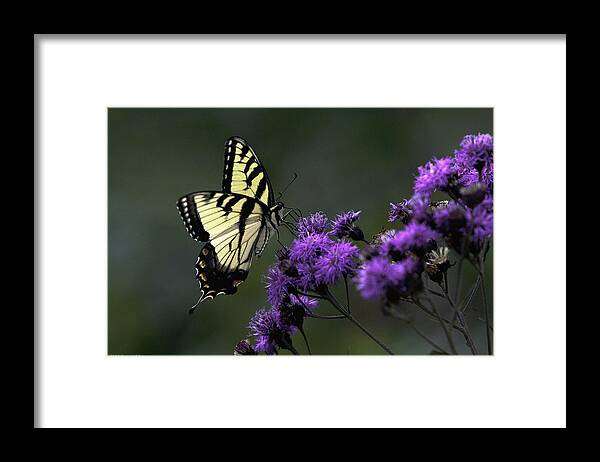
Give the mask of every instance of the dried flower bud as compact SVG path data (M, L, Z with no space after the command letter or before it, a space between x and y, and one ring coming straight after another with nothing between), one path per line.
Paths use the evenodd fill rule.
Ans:
M446 272L451 266L449 259L449 249L446 247L440 247L437 251L433 250L427 254L427 258L425 264L425 270L430 279L439 284L443 279Z
M460 188L460 194L464 202L468 207L472 208L476 206L482 202L486 196L487 189L485 184L477 182L466 187Z

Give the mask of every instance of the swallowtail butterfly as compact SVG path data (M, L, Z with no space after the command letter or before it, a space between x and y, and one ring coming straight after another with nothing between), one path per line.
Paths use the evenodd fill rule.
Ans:
M221 191L203 191L186 194L177 201L177 207L186 228L191 237L199 242L204 243L195 265L196 275L201 291L199 302L224 294L233 294L237 292L237 287L247 278L253 255L260 256L266 246L272 230L277 230L284 220L282 215L283 203L274 199L272 187L266 171L251 146L242 138L236 136L228 139L225 144L223 181Z

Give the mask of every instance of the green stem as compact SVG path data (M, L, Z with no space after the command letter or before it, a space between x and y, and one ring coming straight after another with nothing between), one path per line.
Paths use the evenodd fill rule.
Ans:
M480 260L480 266L479 270L481 277L481 287L483 299L484 309L484 317L486 328L486 332L487 350L489 355L493 355L492 337L489 316L487 299L487 295L485 287L485 276L483 263Z
M448 292L447 279L444 289L445 294L447 300L454 312L454 317L452 321L453 324L457 318L462 329L462 332L466 343L468 347L471 351L473 355L477 355L478 353L477 349L474 343L470 332L467 324L462 313L455 305L453 301Z
M396 319L403 321L408 325L422 338L436 349L440 351L445 354L450 354L446 350L438 345L431 339L425 334L417 328L411 320L405 316L398 313L393 309L389 307L384 307L383 309L386 314Z
M331 304L342 314L350 321L354 324L385 351L390 355L394 355L393 351L388 347L384 343L378 339L370 332L355 318L347 311L343 309L337 300L333 295L327 288L327 295Z
M435 322L439 322L434 312L430 310L417 300L412 298L411 302L416 306L422 310L431 320ZM458 325L443 317L442 316L442 320L452 328L456 330L462 334L463 333L462 328Z
M426 296L429 302L433 311L439 322L441 326L448 341L448 343L453 354L456 355L458 354L451 334L448 330L444 321L435 304L431 299L427 293Z
M316 315L311 313L307 313L307 317L319 319L346 319L346 316L344 315L333 315L329 316L321 315Z
M348 313L352 312L351 311L350 307L349 294L348 284L347 280L347 276L344 274L345 293L346 295L346 304Z
M303 328L299 328L300 331L304 339L308 352L309 355L312 355L309 343L306 335Z
M288 342L286 340L282 339L282 343L286 346L284 347L289 350L294 355L299 355L298 351Z
M459 310L464 314L469 307L473 297L479 286L479 284L481 280L481 276L478 274L475 282L471 288L468 295L462 300L459 306Z
M467 237L466 233L463 237L461 247L461 252L457 268L457 281L455 290L455 294L454 298L458 300L460 297L462 286L462 268L464 260L464 256L466 249L467 241Z
M407 324L423 339L437 350L445 354L449 354L446 350L438 345L432 340L419 330L412 322L408 321L407 320Z

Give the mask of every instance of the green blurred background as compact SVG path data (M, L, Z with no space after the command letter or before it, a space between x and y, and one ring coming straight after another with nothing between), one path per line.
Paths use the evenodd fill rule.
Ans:
M296 171L299 177L282 198L287 205L301 208L305 214L320 210L331 216L350 209L362 210L360 225L367 237L392 226L387 221L388 203L410 196L415 170L432 157L452 154L465 134L481 132L493 133L493 110L488 108L360 109L290 108L232 109L108 108L108 235L109 239L108 272L108 353L154 355L232 354L234 344L246 336L248 320L259 307L267 305L262 273L275 261L276 242L272 239L262 257L254 260L249 277L236 294L205 302L190 316L188 311L200 294L193 267L201 246L188 236L174 204L179 197L193 191L221 189L224 140L233 135L242 136L251 144L266 168L276 193L282 189ZM308 319L305 326L314 354L385 354L349 321ZM400 321L384 317L377 304L361 300L352 287L351 298L353 313L398 354L427 354L433 349ZM485 349L480 296L478 292L468 321L481 351ZM419 317L418 327L445 346L439 325ZM488 254L486 286L492 294L492 255ZM467 288L475 276L470 270L462 287ZM320 314L335 314L329 306L321 306ZM293 342L302 352L306 351L299 336ZM461 352L468 352L457 335ZM289 233L282 231L283 240L289 242Z

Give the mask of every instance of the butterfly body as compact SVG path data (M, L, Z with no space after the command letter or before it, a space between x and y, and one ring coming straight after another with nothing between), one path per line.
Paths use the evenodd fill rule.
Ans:
M200 301L213 298L222 294L235 294L239 285L247 278L253 257L261 255L267 244L272 231L276 230L283 220L282 215L283 203L274 201L272 188L266 172L250 145L240 137L232 137L225 142L225 161L222 186L222 191L204 191L187 194L178 200L177 207L188 232L193 239L204 244L196 262L196 275L201 291Z

